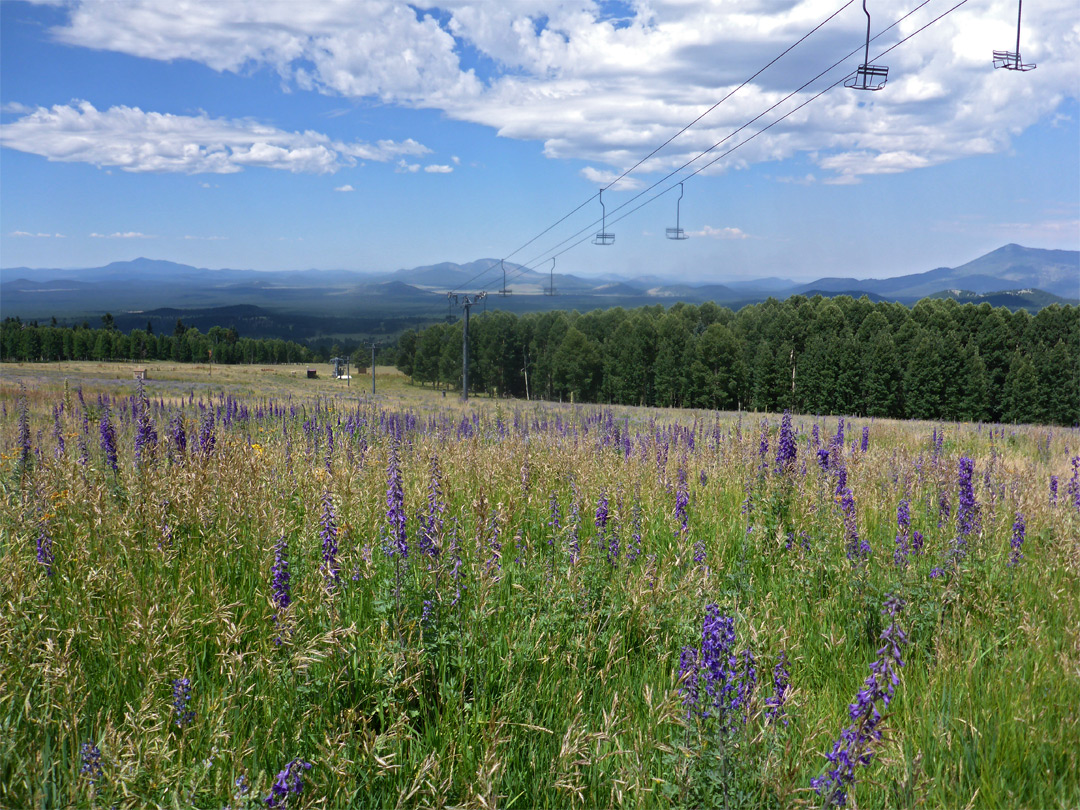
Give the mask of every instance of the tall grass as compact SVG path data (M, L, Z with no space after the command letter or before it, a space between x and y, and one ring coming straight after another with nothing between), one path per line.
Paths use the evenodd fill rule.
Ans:
M1080 516L1068 487L1080 433L1058 429L857 421L823 470L811 442L812 419L795 417L797 462L784 472L775 464L780 418L768 416L761 457L762 416L496 403L397 406L365 399L177 398L112 393L111 400L55 386L22 391L4 384L0 473L0 804L7 806L264 806L274 780L294 759L312 764L287 806L667 807L824 805L828 797L811 790L881 647L886 596L903 597L904 667L867 765L859 765L848 801L859 806L1076 806L1080 801ZM699 645L708 604L734 618L738 648L756 656L759 684L728 731L686 708L679 653ZM974 459L979 526L956 556L957 469L962 455ZM400 461L408 556L392 544L387 487L392 445ZM791 661L785 725L763 715L780 651ZM850 559L837 485L841 462L854 500L855 528L870 553ZM897 508L908 500L912 527L926 537L922 550L896 565ZM337 582L325 579L323 505L328 494L337 530ZM291 605L276 604L271 571L280 539L286 538ZM107 468L97 421L107 403L117 428L119 472ZM145 407L159 437L153 451L134 461L138 408ZM192 722L177 723L173 681L190 679ZM1015 513L1027 518L1023 560L1008 566ZM676 510L682 469L689 493L685 533ZM101 750L101 775L83 765L86 742ZM433 458L441 472L436 512L430 512ZM30 451L24 463L19 411L28 414ZM833 418L817 422L825 447L837 430ZM603 495L611 513L601 533L595 513ZM39 560L42 533L51 541L51 565ZM1050 475L1061 478L1058 503L1049 505ZM177 420L185 427L185 451L172 438ZM213 450L199 441L212 416ZM858 449L861 427L869 426L869 449Z

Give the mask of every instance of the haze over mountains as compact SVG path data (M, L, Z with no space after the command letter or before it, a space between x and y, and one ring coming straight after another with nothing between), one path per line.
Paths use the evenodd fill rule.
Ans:
M99 267L74 270L11 268L0 271L0 316L28 319L56 317L63 322L94 318L111 311L121 329L184 316L187 323L235 320L244 334L290 335L294 340L334 334L383 334L454 315L444 295L449 290L498 292L504 281L498 260L483 259L463 264L449 262L380 274L341 270L265 271L197 268L164 260L140 258ZM1054 302L1077 303L1080 298L1080 251L1038 249L1009 244L956 268L945 267L887 279L836 277L801 283L777 278L710 283L676 283L657 277L587 279L568 274L536 272L505 262L507 297L490 295L486 306L520 312L542 309L588 309L712 301L734 309L772 296L781 299L794 295L847 295L912 304L923 297L944 297L1035 310ZM545 294L553 282L556 295Z

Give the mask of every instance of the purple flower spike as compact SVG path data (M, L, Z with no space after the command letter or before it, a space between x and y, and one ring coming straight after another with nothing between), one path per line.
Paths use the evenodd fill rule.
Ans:
M299 798L303 791L304 785L301 777L304 771L309 771L312 767L311 763L296 759L289 762L283 770L278 773L274 782L271 786L271 793L265 800L268 810L274 810L288 807L293 797Z
M790 673L787 658L785 651L781 651L773 671L774 687L774 694L765 700L766 711L763 713L767 724L779 720L786 726L789 724L784 708L790 683Z
M1011 550L1009 559L1007 563L1009 567L1014 567L1018 565L1023 558L1022 547L1025 539L1026 527L1024 515L1020 512L1016 512L1013 530L1013 535L1011 541Z
M332 590L339 579L339 574L337 558L338 550L338 532L331 493L327 490L324 494L320 536L322 541L323 573L325 586L328 592Z
M195 715L194 711L189 709L191 697L190 681L187 677L173 680L173 717L176 727L182 729L193 721Z

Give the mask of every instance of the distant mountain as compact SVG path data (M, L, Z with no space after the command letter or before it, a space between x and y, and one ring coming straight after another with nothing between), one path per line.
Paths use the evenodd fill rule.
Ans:
M498 259L487 258L461 264L446 262L387 273L310 269L276 272L241 269L205 269L159 259L139 258L95 268L56 270L19 267L0 271L0 315L36 319L54 317L69 322L100 317L105 312L140 319L149 311L167 307L182 312L199 312L200 324L216 317L242 318L246 328L262 328L270 317L274 330L291 321L303 325L305 334L318 334L332 322L344 333L349 323L373 323L387 332L411 323L456 316L445 292L499 291L504 280ZM712 302L735 309L770 297L846 295L911 304L924 297L950 297L960 301L1034 310L1053 302L1075 303L1080 297L1080 252L1038 249L1009 244L956 268L943 267L884 280L839 275L804 283L774 277L751 280L682 282L649 274L626 280L610 273L598 279L538 271L505 261L507 290L514 295L489 297L483 306L521 313L562 308L583 310L616 306ZM259 315L224 309L243 305L263 308ZM544 295L553 281L557 295Z

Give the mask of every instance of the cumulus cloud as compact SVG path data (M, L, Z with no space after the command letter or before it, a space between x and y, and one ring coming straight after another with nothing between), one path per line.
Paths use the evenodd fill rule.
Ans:
M90 233L91 238L137 239L150 239L157 238L156 235L151 235L133 231L127 232L115 232L111 234L102 234L94 232Z
M346 185L339 186L334 188L334 191L339 192L351 192L355 190L351 184L344 184Z
M450 173L454 171L453 167L446 165L431 164L424 167L424 171L427 173Z
M720 239L725 240L741 240L749 238L750 236L737 227L725 227L717 228L707 225L700 230L686 232L688 236Z
M127 172L236 173L250 166L314 174L333 173L345 166L355 166L358 159L388 162L402 154L421 155L431 151L415 140L342 143L315 131L289 132L248 119L212 118L206 114L180 115L144 111L137 107L117 106L101 111L85 100L69 104L37 108L10 123L0 126L0 145L60 162L81 162L103 167L118 167Z
M396 165L395 172L400 173L417 173L421 168L419 164L410 164L404 159L400 159Z
M9 236L20 238L66 238L64 234L56 233L37 233L17 230L9 233Z
M489 126L505 137L543 141L546 156L589 161L622 171L712 105L833 11L820 0L756 0L732 5L693 0L631 0L616 6L587 0L521 0L512 4L473 0L417 0L413 4L376 0L295 3L291 0L187 0L183 15L157 0L70 0L67 19L51 31L59 42L162 60L191 59L219 71L274 70L288 86L339 96L441 110L450 117ZM861 175L908 171L961 157L1005 150L1013 137L1073 96L1080 65L1074 1L1048 0L1024 20L1023 54L1040 69L1021 75L991 69L990 52L1015 40L1015 0L989 0L962 7L880 60L891 68L889 83L883 92L868 94L837 87L722 161L749 164L810 152L834 182L855 183ZM814 36L729 99L642 168L647 171L669 171L714 144L840 56L853 53L846 63L754 126L763 126L859 64L865 19L854 3ZM324 172L352 153L302 133L285 133L294 137L240 148L243 159L225 161L221 172L252 164ZM930 4L874 43L871 58L941 13L945 8ZM894 9L875 22L875 30L901 14ZM466 52L483 68L463 65Z

